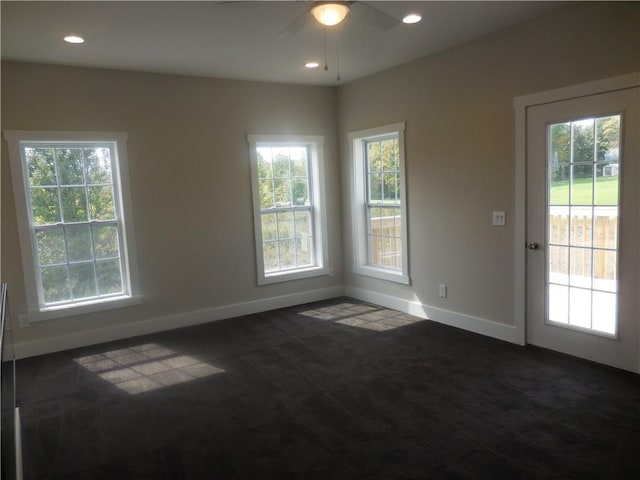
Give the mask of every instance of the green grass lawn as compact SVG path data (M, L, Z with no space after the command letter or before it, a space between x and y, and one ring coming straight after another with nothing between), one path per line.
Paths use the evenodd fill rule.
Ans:
M597 177L596 182L596 191L595 193L597 205L618 205L618 176L614 177ZM571 204L576 205L592 205L592 189L593 187L591 178L579 178L574 180L573 185L573 198ZM552 182L550 192L550 205L565 205L569 204L569 180Z

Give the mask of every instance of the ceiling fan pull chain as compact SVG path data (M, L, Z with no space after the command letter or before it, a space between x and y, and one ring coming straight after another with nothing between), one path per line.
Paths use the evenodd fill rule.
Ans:
M328 71L327 52L327 44L326 31L326 27L323 28L324 49L324 54L325 60L324 71Z
M340 72L339 50L339 34L336 30L336 63L337 75L336 79L339 83L341 81Z

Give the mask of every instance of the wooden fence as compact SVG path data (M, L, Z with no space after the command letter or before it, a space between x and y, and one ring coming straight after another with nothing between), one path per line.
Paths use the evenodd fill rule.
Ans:
M371 233L370 237L371 247L371 264L376 265L401 269L402 265L401 221L401 216L387 216L383 217L371 217Z
M589 215L575 215L571 217L567 215L549 215L549 240L550 246L548 251L549 273L568 274L570 264L570 274L574 275L606 280L617 280L617 260L616 256L618 224L618 217L611 215L597 215L593 218ZM591 247L593 247L593 257Z

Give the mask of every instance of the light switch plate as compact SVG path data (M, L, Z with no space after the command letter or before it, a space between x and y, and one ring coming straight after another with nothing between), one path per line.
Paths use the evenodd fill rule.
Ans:
M505 226L506 224L506 215L504 211L494 211L493 214L493 226Z

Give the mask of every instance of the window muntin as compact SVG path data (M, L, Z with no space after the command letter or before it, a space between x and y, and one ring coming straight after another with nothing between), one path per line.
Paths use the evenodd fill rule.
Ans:
M354 250L354 272L360 274L406 284L410 283L408 272L408 262L406 208L404 181L404 122L350 133L349 137L352 148L352 161L354 180L352 202Z
M271 136L249 135L251 151L257 262L258 266L258 283L261 284L327 274L326 243L326 223L324 209L322 162L322 137L312 136Z
M132 231L127 222L132 222L129 198L126 146L127 134L120 132L79 132L5 131L4 135L8 142L15 196L25 284L28 303L28 312L20 317L22 324L131 305L140 302L134 295L135 273L135 249Z

